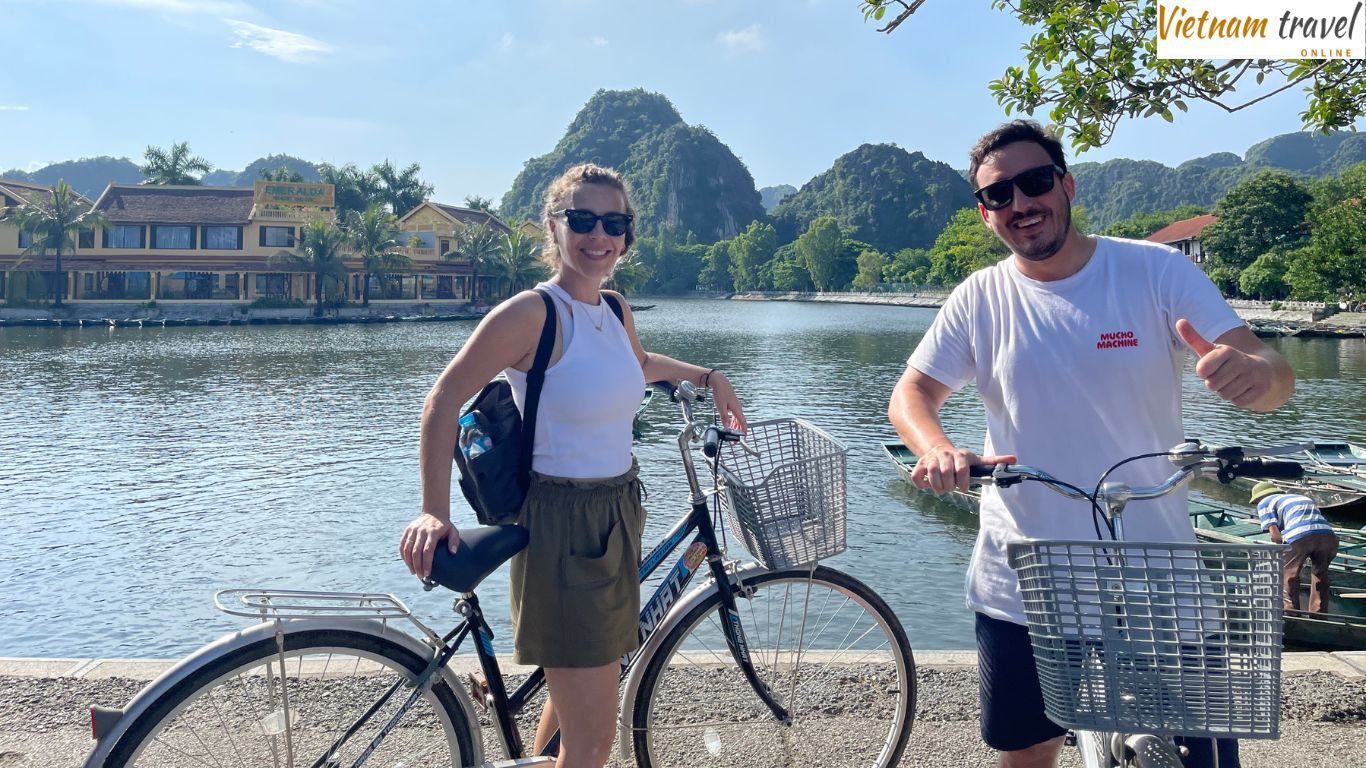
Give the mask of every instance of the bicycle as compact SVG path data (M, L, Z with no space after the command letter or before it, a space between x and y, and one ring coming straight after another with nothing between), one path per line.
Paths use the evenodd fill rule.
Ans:
M1047 717L1070 731L1067 741L1079 750L1084 768L1180 768L1185 751L1172 737L1277 739L1279 731L1283 545L1124 542L1122 512L1128 501L1157 498L1173 491L1197 475L1212 472L1225 484L1237 477L1293 478L1302 474L1301 464L1261 459L1302 450L1298 445L1271 449L1209 448L1190 440L1166 452L1125 459L1168 457L1178 469L1164 482L1146 488L1102 481L1089 493L1041 470L1021 465L978 465L969 474L1001 488L1032 479L1069 498L1090 501L1094 515L1104 518L1111 541L1029 540L1009 543L1006 555L1017 574Z
M883 767L896 764L908 740L915 706L915 666L905 631L883 600L859 580L817 562L844 550L844 449L821 431L795 419L757 423L743 436L694 419L697 390L688 382L665 388L684 414L678 442L690 493L690 507L639 565L642 583L692 534L696 534L639 613L641 648L622 658L623 692L618 720L621 757L643 766L840 764ZM439 547L429 583L455 590L458 625L443 636L424 625L392 594L225 590L214 597L219 609L262 622L203 647L147 686L124 709L90 708L94 745L86 768L199 764L298 766L486 765L477 707L489 715L505 765L551 764L553 757L527 757L515 719L544 687L544 673L537 669L509 693L475 589L482 580L527 544L525 528L504 526L462 531L456 554ZM723 515L759 562L728 561L718 535ZM452 666L457 651L470 636L481 675L462 680ZM689 449L700 441L714 481L704 494ZM685 594L690 579L704 569L708 578ZM417 628L417 637L394 626L406 622Z

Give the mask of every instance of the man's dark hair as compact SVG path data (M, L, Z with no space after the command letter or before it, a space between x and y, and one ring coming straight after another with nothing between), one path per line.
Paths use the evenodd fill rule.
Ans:
M1017 119L1003 124L980 138L970 152L969 183L976 189L976 174L984 160L991 153L1009 144L1025 141L1036 143L1046 150L1054 164L1066 172L1067 166L1060 140L1035 121Z

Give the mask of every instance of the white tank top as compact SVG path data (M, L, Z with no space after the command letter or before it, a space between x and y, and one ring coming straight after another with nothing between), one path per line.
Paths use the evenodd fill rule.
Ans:
M563 355L548 368L539 401L535 429L532 468L543 475L573 478L611 478L625 473L632 465L632 428L634 415L644 395L645 384L643 372L624 327L604 298L599 305L588 305L575 300L558 285L543 282L537 286L550 292L562 330ZM517 406L524 411L527 375L510 367L504 371L512 387Z

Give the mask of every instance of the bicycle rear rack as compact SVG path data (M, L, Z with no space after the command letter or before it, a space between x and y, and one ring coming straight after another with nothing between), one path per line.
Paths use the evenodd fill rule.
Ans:
M370 618L374 619L413 618L411 612L401 600L392 594L376 593L251 589L225 589L217 592L214 597L215 608L227 614L266 621L293 618Z

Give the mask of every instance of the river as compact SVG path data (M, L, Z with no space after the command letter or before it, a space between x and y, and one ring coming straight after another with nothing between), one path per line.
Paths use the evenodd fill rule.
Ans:
M3 328L0 337L0 656L163 658L179 656L241 623L212 608L213 591L234 586L393 592L440 631L452 625L450 593L422 591L397 558L398 533L418 509L417 440L421 402L436 375L473 329L471 322L372 325L82 329ZM975 534L975 518L917 497L898 480L879 447L894 435L885 417L886 399L934 310L880 306L663 299L637 319L646 348L726 370L743 397L751 420L798 415L826 429L849 447L849 551L829 562L866 580L888 599L919 649L972 648L972 618L962 604L962 579ZM1366 341L1286 338L1270 341L1290 360L1299 378L1298 393L1287 407L1269 416L1241 412L1217 400L1188 372L1186 386L1187 434L1226 441L1276 442L1319 437L1366 442ZM658 537L685 507L670 405L656 401L637 450L650 496L646 542ZM978 444L984 418L970 388L951 399L943 417L952 436ZM507 648L505 570L480 589L502 648Z

